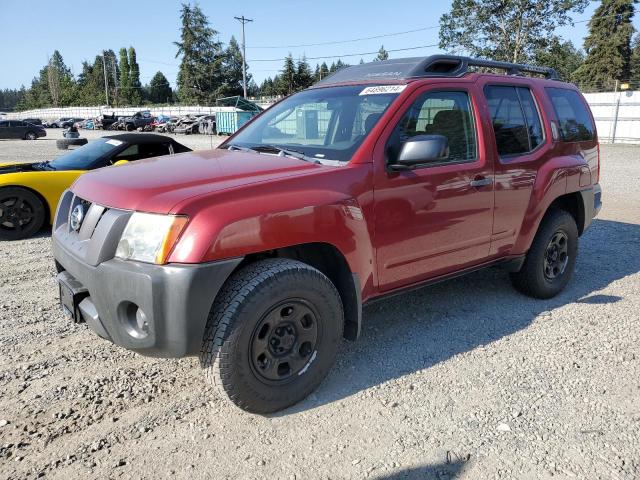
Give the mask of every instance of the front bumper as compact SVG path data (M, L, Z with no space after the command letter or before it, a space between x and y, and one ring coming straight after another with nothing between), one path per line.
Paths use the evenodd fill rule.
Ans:
M93 234L85 240L81 237L83 230L76 234L70 230L64 219L64 212L59 211L56 216L52 242L54 256L60 271L59 278L66 284L71 283L84 292L78 306L80 316L96 334L118 345L147 356L175 358L197 354L200 349L208 315L215 296L236 266L241 262L241 258L201 264L177 264L157 265L114 258L115 246L110 233L105 233L105 226L98 223ZM145 328L140 330L136 316L139 308L144 314ZM122 222L114 221L109 230L124 228ZM109 215L103 213L101 222L109 222ZM92 218L90 209L85 222ZM75 200L61 203L73 205Z

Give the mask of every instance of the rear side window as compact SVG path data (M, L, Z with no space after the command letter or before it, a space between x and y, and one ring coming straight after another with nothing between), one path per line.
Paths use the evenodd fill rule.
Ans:
M548 94L559 122L561 141L570 142L575 142L592 140L594 137L595 129L590 115L584 102L579 93L573 90L558 88L546 88L547 95Z
M499 156L521 155L535 150L544 140L543 131L537 106L529 89L525 87L505 86L487 86L484 91L488 103Z

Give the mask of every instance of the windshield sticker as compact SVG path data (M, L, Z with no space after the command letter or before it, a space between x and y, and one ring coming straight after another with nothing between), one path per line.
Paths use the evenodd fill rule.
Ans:
M373 86L364 88L359 94L360 96L365 95L385 94L394 93L399 93L403 91L406 87L406 85L384 85L380 86Z
M116 146L118 146L122 144L123 142L118 140L112 139L110 139L105 142L105 143L110 144Z

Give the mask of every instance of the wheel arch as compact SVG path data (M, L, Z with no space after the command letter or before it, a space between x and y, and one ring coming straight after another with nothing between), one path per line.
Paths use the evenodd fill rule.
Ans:
M248 254L231 274L249 264L268 258L285 258L302 262L318 270L328 277L338 291L343 305L345 321L344 330L344 337L349 340L356 340L360 334L362 318L362 306L360 280L359 275L351 271L344 255L332 244L320 242L314 242L289 246L267 251Z
M577 226L579 235L582 235L585 229L585 206L583 197L580 192L571 192L558 197L550 204L545 213L546 216L552 209L561 209L566 211L571 214L575 221Z

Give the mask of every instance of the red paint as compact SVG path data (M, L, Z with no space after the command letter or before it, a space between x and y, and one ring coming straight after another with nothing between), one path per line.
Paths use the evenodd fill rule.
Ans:
M555 198L597 181L599 165L597 141L567 144L553 141L550 123L558 121L543 87L558 86L558 82L520 77L472 74L459 79L414 79L391 105L346 166L336 167L316 165L289 158L226 150L201 151L140 161L122 168L111 168L86 174L72 188L80 196L110 207L161 213L188 214L190 221L168 261L196 264L299 244L321 242L333 245L344 255L352 272L360 274L363 301L402 287L504 257L526 253L544 213ZM429 89L463 89L471 95L478 139L478 158L473 162L399 172L388 172L384 162L384 147L393 128L417 95ZM488 108L482 92L486 84L524 85L530 87L538 105L545 132L545 142L532 153L509 159L498 158ZM468 183L479 175L495 179L492 186L474 188ZM564 83L562 88L575 88Z

